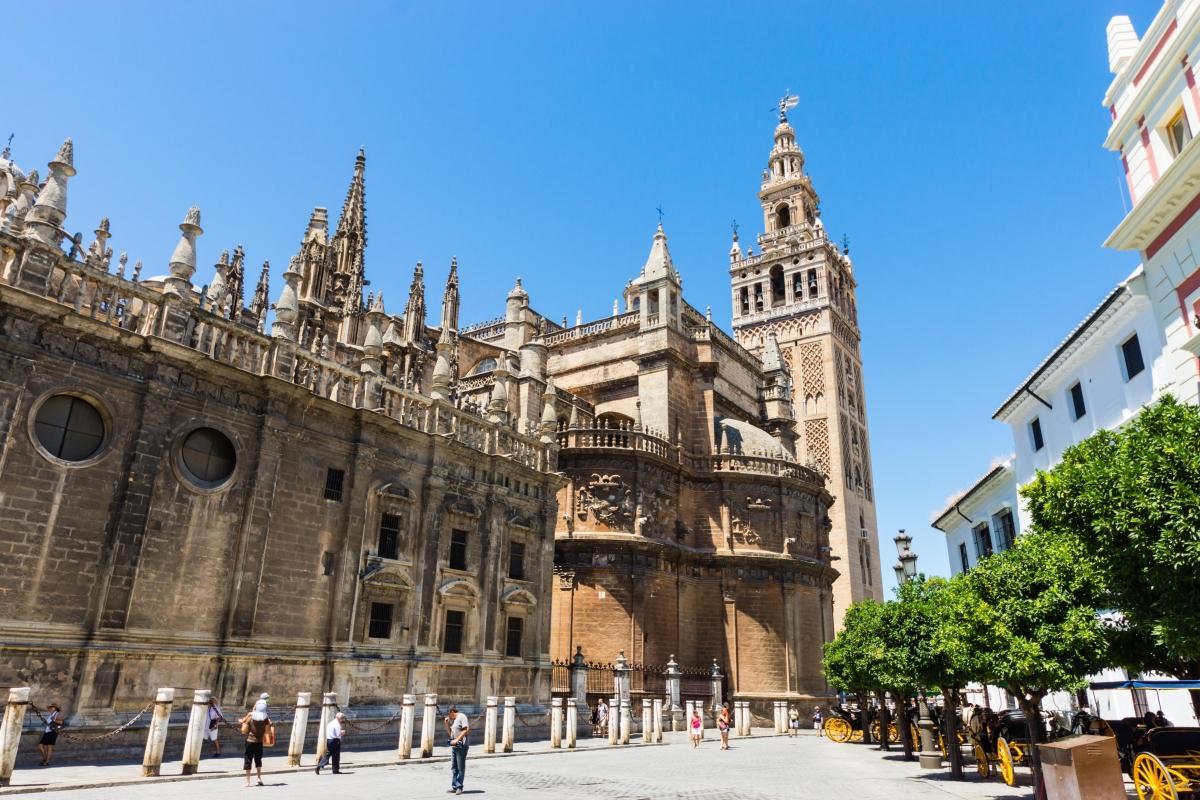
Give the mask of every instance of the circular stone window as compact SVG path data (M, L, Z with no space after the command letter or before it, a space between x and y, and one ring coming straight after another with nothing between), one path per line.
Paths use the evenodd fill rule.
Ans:
M38 408L34 422L34 432L39 443L45 451L55 458L70 462L80 462L89 459L101 448L106 436L106 428L100 411L89 401L77 396L63 394L50 397Z
M187 477L202 488L212 488L226 481L233 473L236 466L236 455L234 446L230 439L222 433L212 428L198 428L187 435L182 445L181 460Z

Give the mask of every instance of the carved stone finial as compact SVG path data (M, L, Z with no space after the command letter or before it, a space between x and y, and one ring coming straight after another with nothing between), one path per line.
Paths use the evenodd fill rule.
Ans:
M181 235L169 262L170 274L166 281L165 292L179 297L190 298L192 289L191 278L196 269L196 238L204 233L200 225L200 210L193 205L187 212L183 221L179 226Z

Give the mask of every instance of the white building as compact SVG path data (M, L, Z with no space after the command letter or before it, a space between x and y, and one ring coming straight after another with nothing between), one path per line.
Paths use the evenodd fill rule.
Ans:
M1038 470L1048 470L1060 461L1065 450L1103 429L1116 429L1124 424L1155 398L1152 366L1162 359L1163 342L1147 292L1146 278L1140 267L1119 285L1050 353L998 408L992 418L1010 425L1013 437L1015 486L1024 486L1034 478ZM1018 530L1025 530L1030 522L1023 504L1018 504Z
M1200 247L1200 147L1192 140L1200 127L1200 93L1194 69L1200 57L1200 0L1168 0L1140 40L1127 16L1114 17L1107 27L1110 70L1115 74L1103 100L1112 120L1104 146L1120 155L1133 207L1105 242L1107 246L1140 253L1155 320L1165 339L1165 350L1153 365L1153 383L1157 394L1170 392L1184 402L1200 402Z
M963 492L952 498L944 509L935 516L931 525L945 533L952 575L967 571L985 557L1010 547L1020 529L1017 520L1018 498L1013 457L1008 457L999 461L982 477Z

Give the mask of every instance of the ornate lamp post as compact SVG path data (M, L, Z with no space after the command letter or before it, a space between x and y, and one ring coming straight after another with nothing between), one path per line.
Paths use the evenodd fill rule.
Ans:
M924 689L922 689L918 700L920 745L919 762L923 769L941 769L942 761L940 752L935 749L934 740L934 732L935 724L931 717ZM902 585L915 579L917 575L917 554L911 549L912 537L906 534L905 529L900 529L898 534L894 539L899 559L893 566L898 584Z

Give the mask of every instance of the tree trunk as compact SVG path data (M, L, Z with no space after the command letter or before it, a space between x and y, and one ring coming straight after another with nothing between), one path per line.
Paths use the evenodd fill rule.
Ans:
M957 739L960 719L958 713L958 687L949 687L946 692L946 704L943 716L943 734L946 745L951 777L955 780L963 780L962 754Z
M859 693L860 701L860 721L863 737L862 742L868 745L872 741L870 733L870 694L866 692Z
M905 761L911 761L914 759L914 745L911 735L911 715L906 698L903 706L899 706L902 710L899 716L898 724ZM895 693L898 698L902 696L901 693Z
M1015 693L1024 714L1029 742L1028 751L1028 759L1033 776L1035 800L1045 800L1046 796L1037 745L1044 741L1044 726L1042 722L1040 704L1043 694L1037 694L1030 700L1024 691L1017 689Z
M880 703L879 714L880 736L880 745L879 749L883 751L890 751L890 738L888 734L888 729L890 718L890 714L886 702L886 693L880 690L877 694Z

